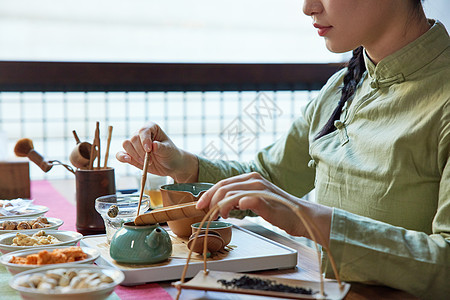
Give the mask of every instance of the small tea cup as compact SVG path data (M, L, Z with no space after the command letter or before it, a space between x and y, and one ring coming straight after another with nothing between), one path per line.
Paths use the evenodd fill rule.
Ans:
M217 235L223 241L223 245L219 248L221 249L230 243L232 235L232 224L227 222L219 221L211 221L209 226L208 235L208 239L214 240L218 240ZM192 234L189 240L190 241L194 239L196 231L199 230L200 223L195 223L191 225L192 230ZM205 222L200 230L199 237L203 239L206 232L206 229L208 225L208 222ZM196 244L204 244L197 241ZM208 241L208 250L210 243ZM217 242L210 242L216 244ZM199 252L194 250L193 250L195 252ZM189 248L189 242L188 245Z

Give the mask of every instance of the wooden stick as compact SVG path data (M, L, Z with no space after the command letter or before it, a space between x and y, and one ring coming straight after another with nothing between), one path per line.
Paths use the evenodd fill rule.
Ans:
M141 182L141 186L139 198L138 209L136 215L136 217L138 217L140 212L140 208L143 196L145 185L147 177L147 173L150 156L150 152L146 152L143 169L143 172Z
M113 126L109 125L111 126L108 126L108 130L107 145L106 151L105 155L104 168L107 168L107 164L109 155L110 146L112 135Z
M100 142L100 134L99 121L96 122L96 127L95 136L97 148L97 168L100 169L100 159L101 155Z
M76 141L76 144L82 143L81 142L75 130L72 131L72 132Z
M91 146L91 150L90 153L88 169L91 170L93 170L93 165L95 149L96 146L95 143L96 142L95 137Z

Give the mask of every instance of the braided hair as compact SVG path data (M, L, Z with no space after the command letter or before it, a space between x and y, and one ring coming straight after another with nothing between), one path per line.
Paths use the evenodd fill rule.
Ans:
M348 99L354 95L357 86L366 70L363 55L364 48L360 46L353 51L353 56L347 64L348 69L343 81L344 84L341 95L338 105L333 112L331 116L325 125L316 136L315 139L316 140L336 130L336 127L334 126L334 122L339 119L344 105Z

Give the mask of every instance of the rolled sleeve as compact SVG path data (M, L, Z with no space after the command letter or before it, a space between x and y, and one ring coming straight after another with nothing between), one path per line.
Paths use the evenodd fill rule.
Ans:
M445 234L436 234L428 235L422 232L408 230L354 214L335 208L333 212L332 226L330 236L330 249L336 262L338 271L342 280L385 285L406 291L425 299L443 299L450 294L450 240L445 238ZM334 277L331 266L328 260L326 268L326 277Z

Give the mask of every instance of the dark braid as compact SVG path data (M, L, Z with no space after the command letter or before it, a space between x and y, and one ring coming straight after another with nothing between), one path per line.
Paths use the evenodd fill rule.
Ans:
M316 140L336 130L336 127L334 126L334 122L339 119L344 105L349 98L352 97L356 90L356 88L362 77L362 76L366 69L363 56L364 48L361 46L353 50L353 55L347 65L348 70L345 76L343 81L344 85L342 89L341 97L338 103L338 105L325 125L317 135L316 134L315 140Z

